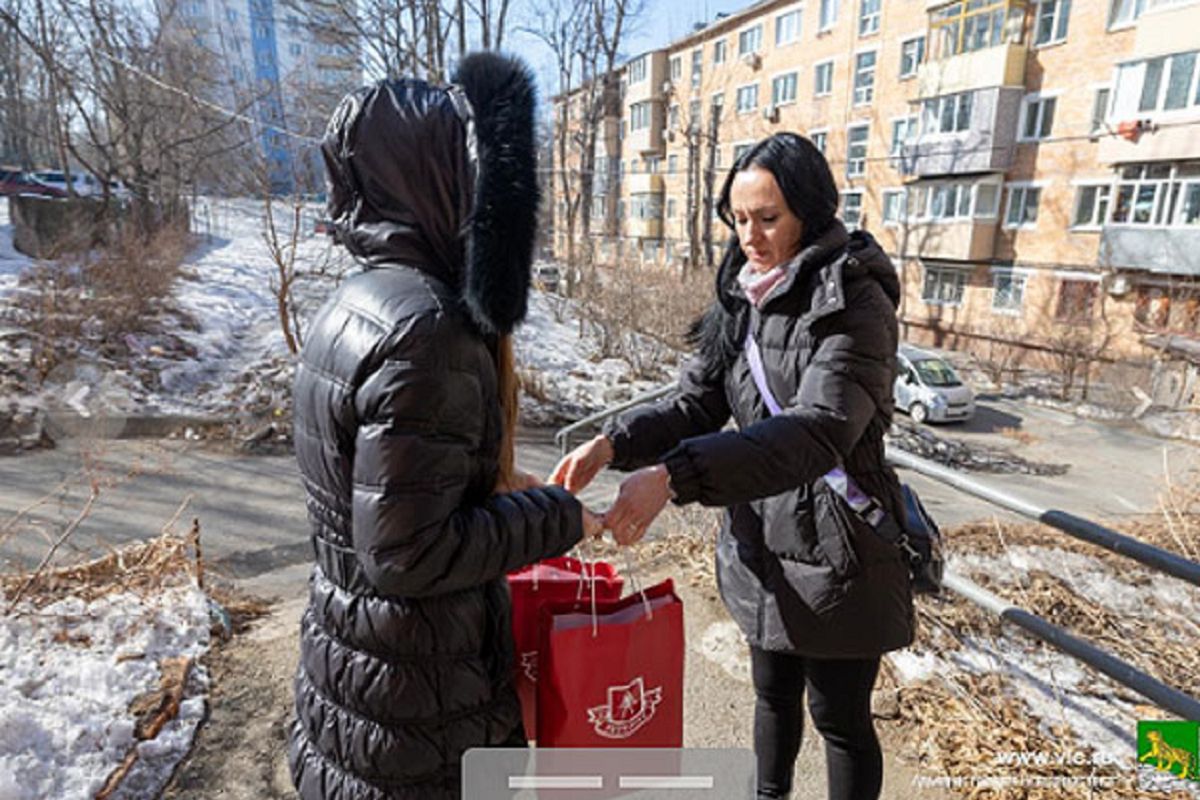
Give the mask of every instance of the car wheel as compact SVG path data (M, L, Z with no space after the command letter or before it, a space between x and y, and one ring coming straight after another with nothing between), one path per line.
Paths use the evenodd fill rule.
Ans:
M924 424L928 418L928 409L922 402L914 402L910 407L909 411L911 419L918 424Z

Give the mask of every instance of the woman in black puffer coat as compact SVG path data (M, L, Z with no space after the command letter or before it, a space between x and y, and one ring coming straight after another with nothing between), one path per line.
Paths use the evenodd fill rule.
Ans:
M305 487L316 562L301 630L301 659L295 683L296 719L290 730L289 759L293 778L302 800L458 800L460 757L471 746L525 745L519 704L511 682L512 646L506 572L567 551L586 533L597 534L601 523L559 487L543 487L514 468L512 456L516 403L510 332L525 313L538 198L534 154L532 78L519 62L486 54L465 58L449 88L414 80L385 81L347 96L334 113L321 148L329 176L329 208L340 240L365 268L343 283L315 317L297 369L294 394L296 451Z
M898 478L884 461L883 436L891 421L898 332L895 312L901 289L893 265L868 233L849 233L836 217L838 193L825 158L806 138L783 132L762 141L737 160L725 182L717 209L734 234L717 277L717 300L693 333L699 351L684 371L675 398L628 412L560 462L553 479L578 492L606 465L633 471L605 519L619 543L635 543L668 500L727 508L717 545L717 577L723 600L748 641L756 693L755 736L759 798L788 797L801 736L801 699L806 692L814 723L826 741L829 795L836 800L869 800L879 795L882 761L870 714L870 696L882 653L908 645L913 639L913 614L907 569L898 551L852 510L824 476L838 466L885 510L903 519ZM778 413L770 413L750 367L748 336L756 344ZM732 417L737 430L721 430Z

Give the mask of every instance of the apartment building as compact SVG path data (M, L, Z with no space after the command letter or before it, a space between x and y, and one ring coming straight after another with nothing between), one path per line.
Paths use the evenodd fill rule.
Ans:
M596 154L604 190L594 193L591 233L602 258L617 253L651 264L679 266L717 258L728 231L713 216L712 202L736 156L760 138L783 130L802 132L824 150L840 185L844 221L871 231L895 260L905 283L901 314L907 338L1020 362L1076 350L1087 360L1150 364L1162 342L1200 334L1200 4L1190 0L765 0L621 66L621 97L606 124L614 132ZM556 182L556 248L562 253L565 200ZM566 110L580 98L560 95L558 124L579 124Z
M195 47L205 50L218 72L215 80L221 87L215 100L229 108L243 109L259 123L257 138L272 186L285 192L298 183L310 190L321 181L322 168L311 144L286 132L319 138L333 106L342 96L362 83L360 54L341 17L340 7L321 0L179 0L174 10L175 28L186 33Z

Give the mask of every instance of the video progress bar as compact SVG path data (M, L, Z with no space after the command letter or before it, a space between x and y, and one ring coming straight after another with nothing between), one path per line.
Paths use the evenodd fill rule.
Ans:
M714 789L715 783L713 776L704 775L686 776L668 776L637 775L633 776L619 776L618 781L619 789ZM604 789L604 776L587 775L583 776L508 776L508 788L512 790L521 789Z

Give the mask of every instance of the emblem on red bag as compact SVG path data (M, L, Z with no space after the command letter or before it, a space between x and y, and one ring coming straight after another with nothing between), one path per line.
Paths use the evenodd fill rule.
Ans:
M528 651L520 654L520 663L523 673L528 680L532 682L537 682L537 677L538 655L537 651Z
M658 687L646 690L643 679L640 675L627 685L609 687L607 691L608 701L606 705L598 706L588 709L589 720L598 735L612 739L622 739L632 735L649 722L662 699L662 688Z

